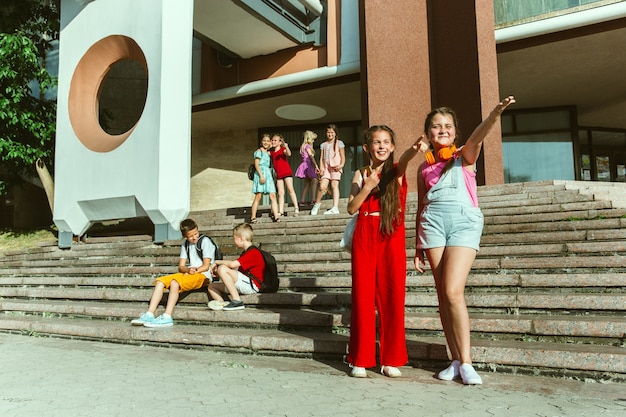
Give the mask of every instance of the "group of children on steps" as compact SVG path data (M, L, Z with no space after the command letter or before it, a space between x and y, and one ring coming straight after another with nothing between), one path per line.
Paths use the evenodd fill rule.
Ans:
M425 160L418 169L418 208L416 226L416 248L414 264L417 271L424 272L426 259L433 276L438 297L440 318L452 361L448 367L437 374L438 379L449 380L459 378L467 385L482 384L482 380L472 365L470 350L470 333L469 316L464 294L467 279L478 250L483 226L483 216L478 206L475 164L481 151L483 140L498 121L502 112L516 100L511 95L500 102L472 133L462 147L458 133L458 121L454 111L445 107L435 109L427 115L422 136L394 162L395 141L394 131L386 125L372 126L365 132L363 150L369 157L369 165L356 171L353 178L347 209L349 214L358 216L352 242L352 282L350 336L347 358L351 377L367 377L367 369L380 364L382 374L392 378L402 376L400 369L408 360L405 331L406 237L404 222L407 192L406 170L409 163L419 152L423 152ZM233 238L237 247L245 252L235 261L212 261L214 248L206 238L202 243L202 259L190 250L188 259L183 243L177 274L157 278L148 311L132 323L151 327L172 326L171 316L179 292L200 288L208 283L208 291L215 309L234 310L245 308L238 295L258 292L256 285L244 272L251 265L264 260L245 254L252 244L252 227L244 223L234 228ZM196 224L188 219L180 224L183 235L192 246L198 242L199 234ZM327 186L344 167L328 161L322 186ZM155 319L154 314L165 290L170 289L165 313ZM319 192L311 214L317 214L321 197ZM327 131L329 142L335 141L336 129ZM223 294L229 294L230 302L223 302ZM380 339L377 362L376 336ZM221 282L211 282L213 277L218 277Z

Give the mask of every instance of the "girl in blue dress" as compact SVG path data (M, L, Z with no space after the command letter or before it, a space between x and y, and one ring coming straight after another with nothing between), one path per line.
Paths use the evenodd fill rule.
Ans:
M272 169L270 165L271 161L271 157L269 153L271 146L271 139L269 134L263 134L261 141L261 146L254 153L254 163L256 170L253 180L252 191L255 195L253 201L251 209L251 223L257 223L256 217L258 206L263 194L269 194L274 222L279 222L277 201L276 198L276 187L272 173Z

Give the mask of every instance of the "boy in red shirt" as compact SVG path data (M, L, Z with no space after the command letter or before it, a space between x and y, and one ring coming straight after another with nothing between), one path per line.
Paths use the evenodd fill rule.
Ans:
M240 294L244 295L257 293L264 279L265 263L261 252L252 245L253 233L252 227L245 222L236 226L233 230L233 239L236 246L244 251L237 260L216 260L211 271L212 275L219 278L221 282L212 282L208 287L208 293L210 298L209 307L213 310L224 310L228 311L245 309L245 305L240 298ZM225 302L222 295L229 294L230 302Z

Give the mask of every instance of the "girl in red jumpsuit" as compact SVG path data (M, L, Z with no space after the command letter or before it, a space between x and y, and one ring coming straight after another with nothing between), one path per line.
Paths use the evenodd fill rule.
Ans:
M395 133L386 125L377 125L369 128L365 135L363 149L370 159L370 165L355 172L347 209L350 214L359 213L352 243L352 303L349 350L347 359L352 369L350 375L354 377L367 377L366 369L376 365L376 316L378 312L378 330L380 342L380 355L381 373L389 377L402 376L399 367L404 365L408 359L405 334L404 317L406 270L406 249L404 217L407 189L405 173L409 161L420 151L425 152L428 147L421 138L401 156L398 163L394 163Z

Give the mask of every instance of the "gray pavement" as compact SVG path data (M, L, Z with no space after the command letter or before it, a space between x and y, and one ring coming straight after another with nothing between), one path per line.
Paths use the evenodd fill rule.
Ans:
M104 416L182 416L298 416L362 416L626 416L626 384L569 381L562 379L482 373L484 385L469 387L456 382L445 382L434 379L431 371L404 366L402 378L390 379L371 371L367 380L347 377L347 368L342 363L328 363L307 359L283 358L146 346L139 346L6 334L0 334L0 417Z

